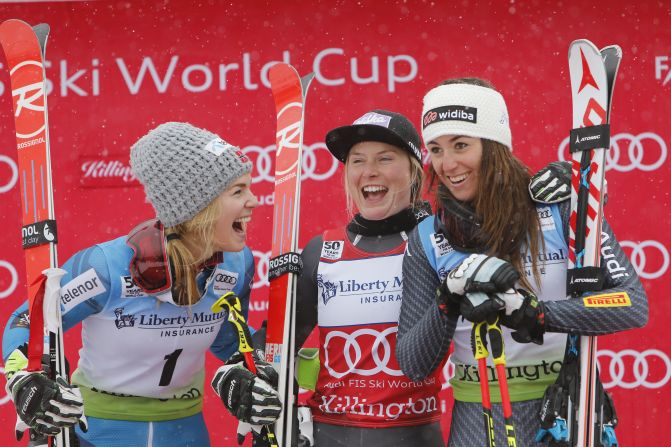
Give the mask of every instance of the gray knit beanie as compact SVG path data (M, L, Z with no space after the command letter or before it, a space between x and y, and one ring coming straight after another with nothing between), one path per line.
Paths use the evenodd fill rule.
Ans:
M144 186L145 193L155 210L158 218L167 228L190 220L202 210L237 178L252 171L252 164L240 149L229 144L216 135L206 130L197 128L187 123L169 122L160 125L138 140L131 148L130 161L132 171Z

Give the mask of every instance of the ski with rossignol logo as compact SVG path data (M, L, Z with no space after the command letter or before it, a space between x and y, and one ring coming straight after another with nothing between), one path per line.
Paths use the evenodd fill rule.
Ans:
M298 237L304 116L305 99L313 73L301 78L292 66L279 62L269 70L269 78L276 108L277 121L275 182L271 258L269 270L270 289L266 346L266 360L274 366L280 376L278 389L284 410L275 425L275 433L279 447L288 447L292 445L294 419L293 414L297 391L294 386L295 328L295 298L297 275L300 271L300 259L298 253Z
M570 133L570 148L572 155L572 176L567 293L578 299L585 292L600 291L603 286L603 276L600 269L601 244L606 158L606 152L610 146L610 112L615 79L622 55L620 47L613 45L599 51L591 42L581 39L573 42L569 49L569 62L573 109L573 127ZM563 365L556 383L547 389L541 412L541 426L536 441L549 440L549 446L589 447L598 446L610 447L617 445L614 431L617 421L612 401L601 385L596 363L597 347L596 337L569 335Z
M67 380L60 315L60 300L49 293L52 283L58 288L59 276L51 274L58 266L56 249L57 237L54 210L47 110L46 81L44 62L49 26L43 23L33 27L22 21L13 19L0 24L0 42L7 60L11 85L17 144L22 222L22 244L25 254L30 323L30 335L28 351L28 369L32 371L42 370L42 353L49 352L50 366L49 371L53 378L57 374ZM49 438L49 446L70 447L69 429L62 429L59 435Z

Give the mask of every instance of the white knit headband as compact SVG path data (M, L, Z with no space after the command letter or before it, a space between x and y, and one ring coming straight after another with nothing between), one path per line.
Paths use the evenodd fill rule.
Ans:
M424 96L422 118L422 135L425 144L443 135L461 135L489 139L500 143L512 150L512 140L506 104L501 94L490 88L467 84L450 84L438 86L430 91Z

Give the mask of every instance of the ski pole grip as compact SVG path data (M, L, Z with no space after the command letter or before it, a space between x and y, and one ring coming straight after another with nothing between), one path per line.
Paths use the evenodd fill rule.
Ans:
M477 360L488 357L487 345L486 338L486 327L484 321L479 323L474 323L472 327L471 336L471 346L474 357Z
M498 315L493 323L487 322L487 334L488 336L494 364L497 365L501 364L505 365L505 358L503 337L502 330L498 321Z

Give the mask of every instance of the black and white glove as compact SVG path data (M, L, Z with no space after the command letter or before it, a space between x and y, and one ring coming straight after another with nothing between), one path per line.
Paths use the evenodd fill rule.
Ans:
M83 402L80 390L74 385L69 384L59 376L55 381L50 379L42 372L30 372L22 370L13 374L9 379L6 386L6 391L14 403L19 418L21 422L17 422L17 437L22 434L26 426L38 433L49 435L57 435L63 427L71 427L78 423L83 431L87 430L86 420L83 415Z
M444 288L448 293L462 296L471 292L497 293L510 289L519 278L519 274L509 262L495 257L479 254L472 254L467 258L455 269L449 272L444 282Z
M488 320L492 317L498 315L501 310L505 308L505 302L498 297L498 294L488 294L481 292L472 292L467 294L462 298L460 312L463 317L470 322L477 323Z
M501 324L514 330L512 334L513 339L519 343L527 343L532 342L536 344L543 344L543 335L545 331L544 312L544 306L542 302L538 300L535 294L522 288L518 289L512 289L504 293L498 293L497 295L505 304L505 311L501 311Z
M230 412L238 419L243 422L259 426L271 424L276 421L280 414L282 407L276 387L279 379L277 373L271 365L261 359L259 355L255 353L255 361L258 375L252 374L245 366L242 355L238 353L231 357L228 362L217 370L212 381L212 386Z
M556 161L550 163L532 176L528 187L532 200L538 203L547 204L557 203L565 200L570 199L572 170L570 162L562 162Z

